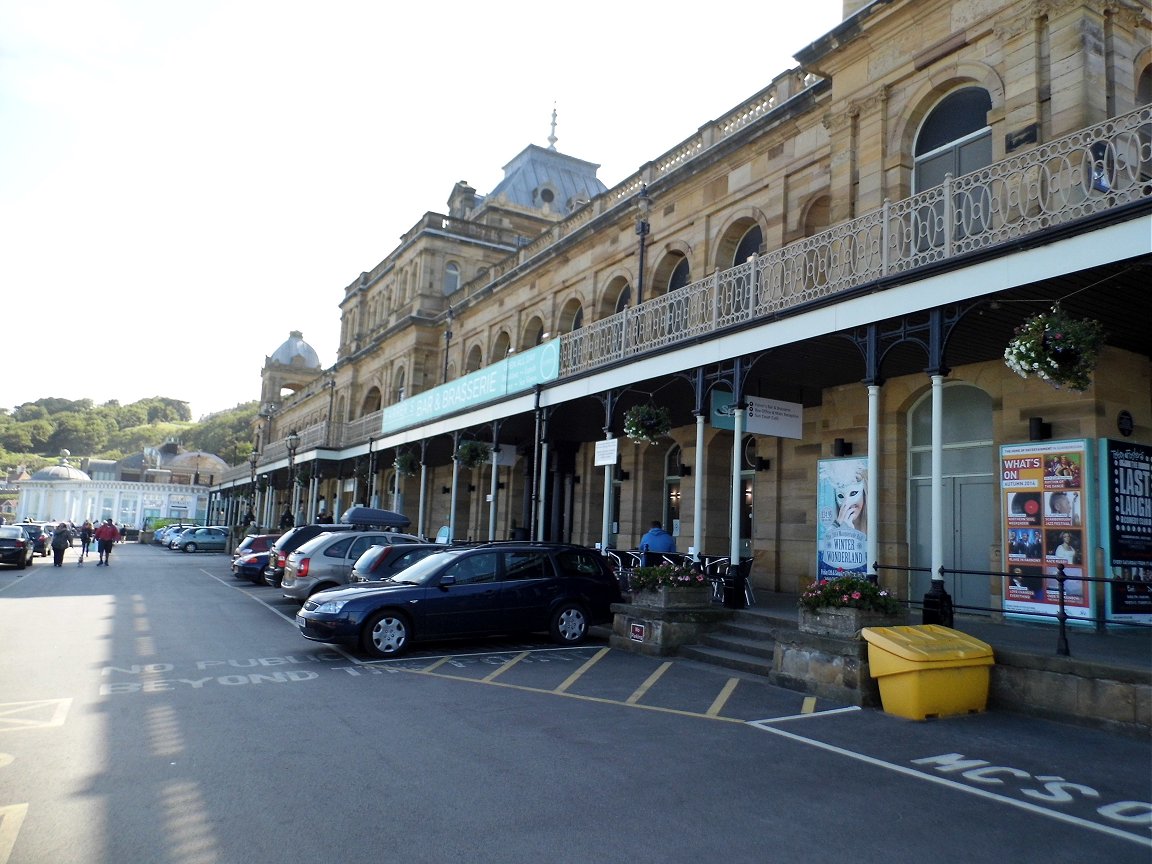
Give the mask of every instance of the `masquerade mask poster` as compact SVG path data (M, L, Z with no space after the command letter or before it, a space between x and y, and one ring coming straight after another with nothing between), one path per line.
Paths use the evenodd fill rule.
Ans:
M865 575L867 571L867 545L868 531L866 505L867 463L866 457L819 460L817 497L818 511L818 575L821 580L847 575Z

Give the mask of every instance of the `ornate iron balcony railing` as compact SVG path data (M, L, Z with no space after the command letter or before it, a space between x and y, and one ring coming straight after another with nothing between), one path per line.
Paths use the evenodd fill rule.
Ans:
M560 378L580 374L631 356L653 353L726 329L765 320L889 276L994 247L1138 201L1152 197L1152 105L1148 105L957 178L947 177L945 183L764 255L561 336Z

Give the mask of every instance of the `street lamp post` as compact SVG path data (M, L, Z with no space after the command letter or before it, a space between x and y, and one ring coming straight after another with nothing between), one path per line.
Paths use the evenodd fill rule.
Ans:
M246 516L252 513L254 519L256 500L256 467L258 463L259 456L258 452L254 450L248 457L250 468L250 486L248 500L248 508Z
M300 441L300 437L294 429L285 439L285 443L288 451L289 485L290 484L289 496L292 518L295 523L297 510L297 492L295 458L296 452Z
M636 292L636 305L639 306L643 301L644 273L646 238L650 232L650 224L648 220L651 207L651 198L648 194L646 184L642 184L640 192L637 198L637 206L638 212L635 229L639 239L638 252L638 268Z
M447 324L447 328L445 332L445 345L443 367L443 378L442 383L446 385L448 377L449 352L451 341L453 334L452 329L452 323L454 319L454 313L450 304L448 308Z

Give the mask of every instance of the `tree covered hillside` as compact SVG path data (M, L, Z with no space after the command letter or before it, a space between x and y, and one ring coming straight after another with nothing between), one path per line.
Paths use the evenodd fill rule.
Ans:
M61 449L68 449L75 461L85 457L115 460L174 439L187 449L214 453L233 465L242 463L251 451L251 423L257 413L257 402L246 403L229 410L210 415L192 423L188 403L164 397L153 397L125 405L113 400L97 406L89 399L73 400L50 397L22 404L11 410L0 409L0 466L7 470L23 464L30 472L56 462Z

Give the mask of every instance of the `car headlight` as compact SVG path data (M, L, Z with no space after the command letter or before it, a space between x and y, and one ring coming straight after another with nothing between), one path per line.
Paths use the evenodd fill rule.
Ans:
M346 600L329 600L322 603L317 607L316 612L326 614L338 614L348 601Z

